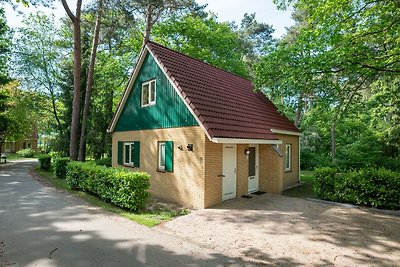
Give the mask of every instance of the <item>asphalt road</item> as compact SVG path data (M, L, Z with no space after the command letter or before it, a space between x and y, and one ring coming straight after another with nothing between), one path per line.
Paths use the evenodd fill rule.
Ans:
M18 163L0 168L0 267L7 266L137 266L239 266L248 265L237 259L227 257L207 248L206 244L201 245L195 242L164 233L156 229L151 229L115 215L100 210L90 205L78 198L43 185L29 176L29 171L36 163L32 161Z

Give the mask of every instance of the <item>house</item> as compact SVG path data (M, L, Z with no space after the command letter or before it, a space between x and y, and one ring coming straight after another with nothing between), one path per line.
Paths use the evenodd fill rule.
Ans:
M1 153L14 153L20 151L18 150L27 149L31 149L37 151L38 147L38 135L36 132L32 132L31 134L22 139L14 141L8 141L6 140L2 146L1 151Z
M279 113L274 105L260 92L254 92L252 83L248 80L152 42L147 42L142 49L137 63L108 130L112 135L112 166L121 166L147 172L151 175L151 185L150 192L154 196L195 208L206 208L228 199L237 198L250 193L260 191L276 193L299 183L299 131L287 118Z

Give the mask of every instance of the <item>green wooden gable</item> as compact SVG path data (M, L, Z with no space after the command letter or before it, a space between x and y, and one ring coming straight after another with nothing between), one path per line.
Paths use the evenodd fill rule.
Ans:
M126 131L151 129L170 128L189 126L195 126L199 124L187 108L167 78L159 67L149 52L145 58L128 97L122 110L114 131ZM142 83L156 78L156 101L155 105L145 107L141 107L141 93Z

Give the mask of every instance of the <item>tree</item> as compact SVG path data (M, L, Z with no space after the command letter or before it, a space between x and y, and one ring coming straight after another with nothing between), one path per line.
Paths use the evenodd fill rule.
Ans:
M9 52L11 44L10 41L10 30L8 26L7 25L4 10L3 8L0 8L0 86L6 84L9 80L8 69L7 64L9 56Z
M27 90L34 90L38 92L42 92L51 100L51 107L50 111L54 117L56 124L56 128L59 134L63 135L63 126L60 117L58 100L60 77L60 72L59 67L60 61L63 56L63 52L59 46L58 31L54 23L54 19L39 12L35 14L31 14L23 20L24 26L18 29L15 37L13 49L13 64L14 74L21 82L23 87Z
M73 160L77 160L78 156L78 145L79 135L80 113L81 87L82 56L81 35L81 12L82 0L77 0L76 4L76 8L75 15L72 13L66 1L67 0L62 0L62 3L65 10L73 25L74 51L74 91L72 113L71 127L70 146L70 158Z

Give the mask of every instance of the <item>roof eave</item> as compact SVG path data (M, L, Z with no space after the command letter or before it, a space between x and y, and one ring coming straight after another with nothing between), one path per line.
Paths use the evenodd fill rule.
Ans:
M282 144L282 140L261 139L252 139L232 138L225 138L215 137L211 139L212 142L217 143L237 144Z
M276 134L283 134L288 135L301 136L299 137L303 136L303 133L299 132L285 130L275 129L270 129L271 131L272 132Z

